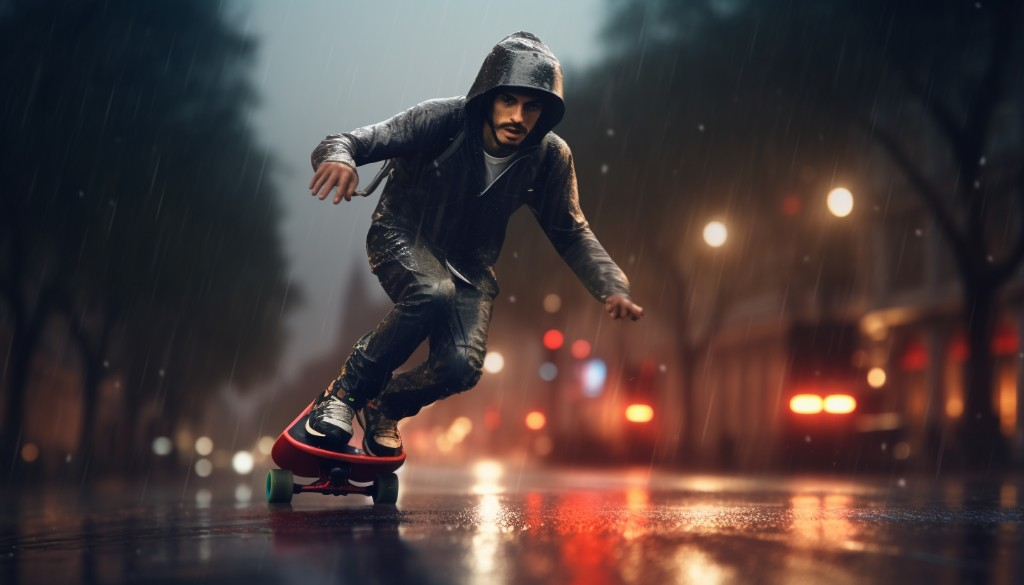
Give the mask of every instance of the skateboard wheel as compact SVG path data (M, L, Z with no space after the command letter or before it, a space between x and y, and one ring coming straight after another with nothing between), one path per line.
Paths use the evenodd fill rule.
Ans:
M375 488L372 497L375 504L395 504L398 498L399 484L397 475L393 473L390 473L378 476L374 484Z
M277 469L269 469L266 484L266 499L268 503L287 503L291 502L294 491L293 473L289 470Z

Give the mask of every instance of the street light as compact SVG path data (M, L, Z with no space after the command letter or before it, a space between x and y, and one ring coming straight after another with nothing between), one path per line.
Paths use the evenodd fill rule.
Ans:
M728 236L726 225L719 221L710 221L705 227L703 231L703 237L705 242L710 246L714 248L718 248L725 244Z
M852 212L854 203L852 193L846 188L838 187L829 192L826 202L829 210L834 216L841 218L849 216Z

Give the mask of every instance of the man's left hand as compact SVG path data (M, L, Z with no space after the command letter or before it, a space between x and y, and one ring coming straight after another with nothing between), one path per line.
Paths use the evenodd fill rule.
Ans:
M644 314L643 308L636 304L627 296L617 294L606 297L605 304L605 311L615 320L627 318L637 322Z

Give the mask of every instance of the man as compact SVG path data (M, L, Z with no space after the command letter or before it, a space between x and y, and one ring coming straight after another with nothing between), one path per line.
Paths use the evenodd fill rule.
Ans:
M324 448L338 450L352 438L354 416L364 430L364 451L375 456L393 456L403 452L397 421L442 398L471 388L480 380L493 301L499 291L494 271L510 215L525 203L559 253L613 319L640 319L644 310L631 301L627 279L593 235L579 207L575 175L570 150L563 140L550 131L564 116L561 66L545 44L530 33L518 32L500 41L486 58L467 96L426 101L384 122L326 138L313 152L312 195L324 201L333 189L333 204L351 200L358 183L356 166L388 159L389 179L373 215L366 245L371 268L395 306L379 325L356 342L339 375L316 399L306 429L311 441ZM429 358L415 369L393 376L393 371L429 338Z

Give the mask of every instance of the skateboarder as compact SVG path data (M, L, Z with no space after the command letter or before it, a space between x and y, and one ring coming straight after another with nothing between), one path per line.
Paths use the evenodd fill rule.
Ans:
M552 130L564 116L561 64L543 42L531 33L517 32L501 40L487 56L467 96L426 101L383 122L326 138L312 153L312 195L324 201L334 190L333 204L351 200L358 183L356 166L388 159L389 179L374 213L366 244L370 267L395 305L375 329L358 340L337 377L316 399L305 431L321 448L337 450L351 440L354 416L364 430L364 450L376 456L391 456L403 452L397 421L440 399L472 388L480 378L492 308L498 287L493 268L502 246L509 216L526 204L558 252L613 319L640 319L644 310L631 300L627 278L596 239L579 207L576 178L570 148ZM429 340L429 357L412 371L391 375L424 340Z

